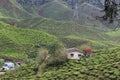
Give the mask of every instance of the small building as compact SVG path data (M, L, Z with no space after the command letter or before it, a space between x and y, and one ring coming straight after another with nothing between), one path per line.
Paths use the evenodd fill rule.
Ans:
M84 56L83 51L80 50L76 48L69 48L68 50L67 48L68 55L67 53L67 58L70 59L81 59L82 56Z
M3 66L2 65L2 70L13 70L15 68L15 64L12 62L5 62Z

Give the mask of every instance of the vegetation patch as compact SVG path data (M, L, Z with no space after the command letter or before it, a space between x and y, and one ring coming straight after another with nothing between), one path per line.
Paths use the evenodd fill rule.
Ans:
M120 67L120 61L119 63L120 57L119 59L120 55L120 48L113 48L115 49L100 50L94 51L93 57L89 58L83 58L80 60L69 60L69 61L62 64L57 65L53 65L49 66L45 69L44 73L42 74L35 75L34 68L34 63L33 63L23 66L19 69L22 69L11 73L7 73L4 75L0 77L3 79L34 79L47 80L49 79L54 80L58 79L65 80L63 79L68 80L77 80L81 79L80 80L86 79L90 80L89 79L93 80L91 79L97 79L99 80L104 79L108 79L112 80L111 79L115 80L120 79L119 75L120 75L119 69Z
M50 49L52 46L61 44L57 38L42 31L33 30L29 29L24 29L16 28L13 26L11 26L2 22L0 22L0 47L1 45L0 52L0 56L12 57L17 58L18 58L22 59L27 58L28 54L30 55L34 54L32 55L36 54L34 52L36 48L37 50L38 46L39 48L44 46L48 48L47 49L51 51Z

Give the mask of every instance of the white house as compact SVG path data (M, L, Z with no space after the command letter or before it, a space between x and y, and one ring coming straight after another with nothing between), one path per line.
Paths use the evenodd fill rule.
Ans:
M84 57L83 51L81 51L75 48L70 48L66 50L68 51L67 58L70 59L80 59L83 55Z

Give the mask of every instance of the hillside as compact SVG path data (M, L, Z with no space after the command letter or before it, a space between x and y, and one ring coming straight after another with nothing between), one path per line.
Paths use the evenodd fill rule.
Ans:
M99 46L96 45L99 45L100 49L103 45L105 47L110 46L108 47L113 46L119 46L119 44L113 41L114 37L113 39L110 35L106 34L107 31L109 31L109 29L102 26L98 27L97 26L83 25L78 24L74 22L57 21L50 19L44 18L40 17L42 18L36 18L32 19L24 20L21 22L19 24L20 28L22 25L22 28L29 28L33 29L42 30L56 36L62 40L66 45L68 47L72 47L79 46L85 44L87 44L94 47L94 48ZM104 28L104 32L103 30ZM25 22L27 23L24 23Z
M73 16L74 9L73 9L66 3L69 3L70 5L71 1L72 0L68 0L68 2L66 2L62 0L48 0L48 2L43 4L42 3L38 2L39 3L40 3L39 5L35 4L37 5L33 4L31 1L27 1L23 3L25 4L21 3L20 3L14 0L13 2L12 0L12 4L16 6L17 8L18 6L20 11L19 13L23 12L23 15L23 16L17 16L18 17L24 18L25 19L29 17L27 17L29 15L30 15L32 16L28 18L30 18L32 19L32 17L37 17L41 16L47 18L51 18L56 20L69 21L74 21ZM104 13L99 11L103 10L97 7L93 4L91 3L96 3L96 1L95 1L88 3L88 1L86 1L80 0L79 3L79 7L78 5L79 9L78 8L79 16L79 20L77 22L80 24L85 25L96 26L98 27L103 26L107 27L105 26L110 27L108 26L112 27L116 25L109 25L107 22L105 23L98 20L96 20L96 16L103 16L104 14ZM8 22L11 24L14 24L12 23L11 23L7 20L5 21ZM26 15L26 12L27 14L27 16L26 16L24 16L25 14ZM43 0L39 0L37 1L41 1ZM13 13L17 14L16 12ZM14 22L15 24L15 21L13 21Z
M75 6L75 2L73 1L72 3L72 0L47 0L49 1L43 4L42 4L39 2L42 2L42 0L37 0L39 1L35 3L39 3L41 4L37 5L37 6L31 3L30 5L30 1L29 1L25 3L24 4L24 5L18 3L25 11L33 15L36 15L37 17L40 16L47 18L53 18L51 19L66 21L66 20L69 21L74 21L73 16L74 12L74 8L71 7L71 5ZM98 27L103 26L111 28L115 27L116 23L116 22L112 25L108 23L110 22L106 21L106 22L102 20L96 20L96 16L99 16L100 17L104 15L104 12L100 12L103 10L103 4L104 6L103 2L105 1L96 0L92 1L94 0L89 0L83 1L85 0L79 0L78 3L79 3L78 8L78 10L79 18L77 22L80 24L84 25L88 24L86 25L94 26L94 25Z
M114 39L118 40L120 43L120 37L119 33L120 35L120 30L117 31L107 32L107 34L113 37L114 37Z
M35 1L33 0L33 2L29 1L24 2L26 1L20 2L19 0L18 2L23 8L23 9L32 14L36 14L38 16L42 16L48 18L52 18L58 20L70 20L70 19L72 15L72 9L65 5L64 5L62 1L58 0L49 0L47 1L45 0L46 3L42 3L42 0Z
M0 0L0 4L1 10L0 8L1 15L5 17L6 18L14 18L12 19L17 18L15 19L19 18L20 19L25 18L32 17L32 15L23 9L22 6L17 3L16 0ZM7 6L6 7L6 5L7 5Z
M55 44L59 43L58 39L57 41L57 38L42 31L33 30L29 29L24 29L16 28L13 26L11 26L5 23L1 22L0 23L0 56L5 57L12 58L21 59L23 60L27 58L29 53L31 53L31 55L33 54L34 56L35 52L34 52L35 50L37 45L39 45L42 47L44 46L42 45L47 46L49 47L48 49L48 51L51 45L52 47Z
M40 9L40 11L43 17L50 18L58 20L71 20L73 14L73 10L69 7L64 4L62 4L64 3L58 0L54 0L50 2L39 7Z
M73 13L73 9L72 9L68 6L63 1L59 0L54 0L39 6L38 5L36 9L35 7L37 6L31 6L32 9L29 9L29 8L30 4L22 5L17 2L15 1L17 0L9 0L11 1L2 0L1 3L1 16L0 20L1 20L15 26L25 28L37 29L42 30L56 36L61 40L64 42L67 47L72 47L79 46L85 44L92 45L90 46L97 47L98 43L101 49L102 46L106 47L109 46L114 46L114 45L118 46L119 45L115 43L117 42L110 42L114 40L113 39L111 35L105 33L111 29L107 28L106 29L106 25L110 27L111 26L109 25L114 26L114 24L112 25L111 23L110 25L106 23L106 22L104 23L100 21L95 19L95 16L100 15L102 15L103 14L98 12L101 10L101 9L94 6L90 4L84 2L83 4L82 1L79 7L79 11L80 15L79 16L79 20L76 21L76 20L73 21L72 17ZM41 13L43 17L40 17L40 15L37 15L39 11L40 10ZM65 20L63 21L58 21L52 19L54 19L61 20ZM11 12L9 11L10 7L12 9ZM19 13L21 14L22 13L24 15L18 15ZM47 18L42 18L44 17L49 17ZM29 10L31 11L31 13L28 11ZM11 6L13 6L13 10L12 8ZM19 11L15 11L18 10L20 10L20 12ZM53 18L51 19L47 19L49 18ZM8 11L8 12L5 11L9 10ZM4 6L7 5L9 6ZM73 43L76 42L78 43ZM26 9L27 7L27 11ZM34 9L35 11L33 11ZM38 11L36 11L37 9ZM94 34L94 38L93 36Z
M90 80L95 80L93 79L100 80L104 79L107 80L118 80L120 79L119 75L120 77L120 71L119 73L120 67L120 61L119 63L120 57L119 59L120 55L120 48L116 48L112 49L102 50L94 51L94 57L90 58L84 58L80 60L69 60L68 62L58 65L54 65L47 67L44 73L45 74L39 75L35 75L34 70L34 66L31 65L35 65L32 63L30 66L30 64L26 66L21 67L20 69L12 72L13 73L8 73L3 76L1 76L1 80L2 78L5 79L13 79L11 80L20 79L32 79L49 80L47 79L54 80L58 79L61 80L81 80L85 79Z
M85 13L90 16L91 15L93 17L95 17L99 15L103 15L104 13L103 11L103 13L99 11L102 11L102 9L94 6L95 5L92 5L88 3L84 3L80 5L79 8L79 12Z
M59 0L52 0L44 4L37 6L34 5L28 1L29 2L24 3L24 5L19 3L19 2L16 1L18 0L8 0L10 1L5 0L1 0L1 6L0 4L1 8L0 13L1 15L0 20L1 20L13 25L18 26L18 22L24 19L31 19L33 18L43 16L41 17L51 18L56 20L69 21L74 21L73 16L74 9L73 9L64 2L65 1ZM79 20L76 22L79 23L81 25L90 26L94 26L98 27L102 26L107 27L105 26L110 27L114 27L116 23L114 25L110 25L106 22L101 21L97 20L96 21L96 16L103 16L104 13L100 13L101 9L97 7L92 4L89 3L82 0L78 3L80 3L78 11L79 13Z
M119 59L120 54L118 53L120 53L120 49L119 48L108 50L103 51L99 50L101 51L94 52L94 57L90 59L89 58L84 60L85 59L78 61L71 61L67 62L62 65L48 69L44 74L39 77L41 79L46 79L47 76L47 79L52 79L54 80L58 78L60 79L73 80L73 79L75 80L79 79L80 80L86 79L90 80L99 79L97 80L106 79L111 79L109 80L114 79L112 80L120 79L119 75L120 75L119 69L120 65ZM53 68L53 72L52 70Z
M103 16L104 14L103 10L104 6L104 0L78 0L78 5L77 7L76 0L0 0L0 60L0 80L120 80L120 28L114 32L112 28L116 26L118 22L116 22L109 24L109 21L105 21L99 18L99 16ZM15 64L15 70L10 70L3 72L3 69L1 70L3 63L3 59L8 60L14 63L20 61L21 65L17 68ZM82 59L76 60L72 60L67 58L69 53L68 48L78 48L70 53L70 57L77 57ZM91 53L93 57L87 57L81 53ZM78 11L78 18L73 18L73 13ZM85 49L89 47L89 51ZM9 65L8 66L9 69Z

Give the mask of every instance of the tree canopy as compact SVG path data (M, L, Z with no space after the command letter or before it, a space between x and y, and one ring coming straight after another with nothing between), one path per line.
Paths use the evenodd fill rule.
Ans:
M117 17L119 9L118 11L118 8L119 4L117 4L115 0L105 0L104 5L105 3L104 8L105 6L104 10L105 14L103 17L103 20L108 20L109 18L109 23L113 23L114 19Z

